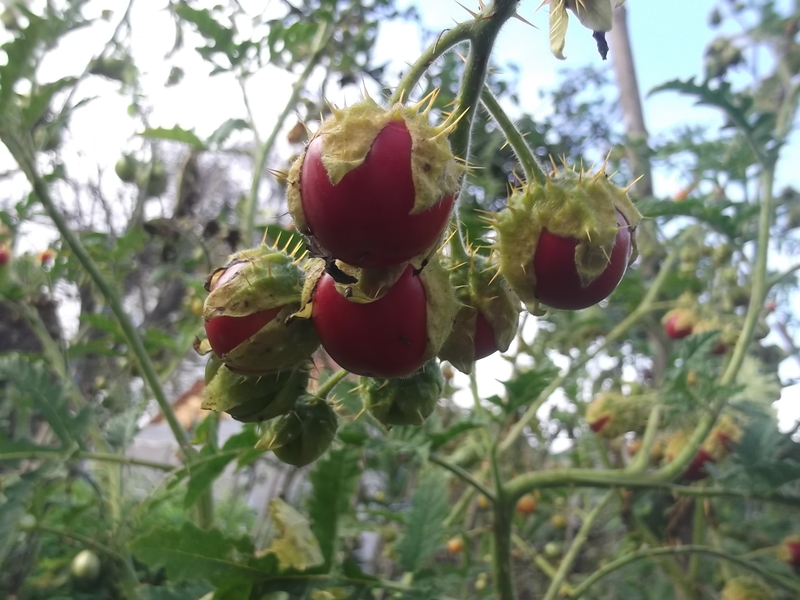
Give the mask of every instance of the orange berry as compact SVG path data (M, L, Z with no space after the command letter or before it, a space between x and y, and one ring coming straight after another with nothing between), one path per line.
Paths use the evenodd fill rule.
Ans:
M525 494L517 501L516 506L517 511L525 515L529 514L535 511L537 503L534 497L530 494Z
M460 553L463 550L464 544L463 540L459 537L451 538L447 543L447 548L451 553L456 554Z

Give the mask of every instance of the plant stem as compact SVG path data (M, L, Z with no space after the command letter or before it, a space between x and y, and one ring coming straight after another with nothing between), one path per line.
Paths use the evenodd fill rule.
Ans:
M258 150L255 160L250 192L244 200L241 210L241 218L242 238L248 246L252 244L252 238L255 226L256 210L262 176L267 160L285 120L296 107L299 97L309 77L324 55L325 49L334 31L333 26L325 20L318 27L312 46L311 54L303 70L294 84L290 96L278 117L268 138Z
M730 562L755 573L764 579L773 583L791 592L796 596L800 593L800 584L786 577L777 575L755 564L741 558L713 548L704 546L687 545L678 547L660 548L646 548L626 555L609 563L595 572L576 587L570 598L575 599L580 597L602 578L619 569L629 564L642 559L682 554L702 554L714 557Z
M118 322L142 373L143 378L151 390L175 438L182 450L186 460L196 454L164 393L157 373L140 337L125 309L116 291L107 280L98 267L51 198L47 184L37 172L35 158L30 139L20 139L19 132L7 128L7 121L0 122L0 138L6 145L33 188L34 192L70 249L102 294Z
M81 460L90 460L115 463L132 466L141 466L166 471L174 470L175 466L170 464L129 457L123 455L111 453L99 453L80 451L69 453L69 458ZM57 449L53 449L53 451L31 451L9 452L0 454L0 462L7 461L49 459L62 456L65 454Z
M658 427L660 423L661 409L661 405L655 405L651 410L642 440L642 444L638 454L634 458L625 470L631 473L638 473L642 472L646 469L649 459L650 452L658 433Z
M487 110L500 127L508 142L515 153L522 167L527 184L534 181L541 185L545 185L546 177L521 133L506 113L488 86L484 86L481 96L481 100Z
M496 597L502 600L515 600L513 581L511 574L511 533L514 504L508 500L501 483L498 478L496 488L497 499L494 504L494 517L492 542L492 555L493 571Z
M512 542L518 549L527 555L532 561L548 578L553 579L556 574L556 569L552 564L539 554L533 551L527 543L516 533L512 533ZM565 583L560 588L567 593L571 593L573 587Z
M606 493L605 495L584 520L567 553L563 558L554 576L543 600L555 600L561 591L562 585L571 570L580 551L587 540L593 526L595 522L614 494L613 490Z
M701 546L705 537L705 527L704 498L696 498L694 501L694 511L692 525L692 545ZM688 579L693 589L696 585L699 568L699 561L700 555L695 553L690 556L688 572Z
M340 370L334 373L321 384L313 395L324 400L332 391L349 373L349 372L341 368Z
M428 47L412 66L400 82L390 99L391 104L408 100L412 89L434 62L453 47L470 39L475 21L465 21L442 33L432 45Z
M430 461L444 468L452 473L469 485L473 487L493 503L496 501L495 494L490 491L487 487L462 468L447 461L433 452L429 457Z

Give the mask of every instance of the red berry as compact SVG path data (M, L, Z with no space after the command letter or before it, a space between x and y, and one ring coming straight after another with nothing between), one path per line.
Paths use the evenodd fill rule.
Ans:
M691 309L685 308L677 308L668 312L662 320L666 334L669 338L677 340L688 336L692 334L694 330L696 319L695 313Z
M682 479L690 481L696 481L704 479L709 476L705 466L709 463L713 464L715 461L713 457L705 450L701 448L684 471L681 477Z
M436 241L447 223L454 199L452 194L442 198L438 203L418 214L412 214L416 195L411 165L412 141L404 120L390 122L377 134L363 163L346 174L336 185L332 184L323 162L323 135L317 136L307 147L300 177L300 190L302 207L309 230L323 248L342 261L358 267L376 267L400 264L429 249Z
M313 298L312 321L322 345L334 361L347 370L364 376L388 378L407 376L419 369L427 361L425 356L428 340L427 329L426 294L420 278L416 276L412 267L408 267L401 277L383 297L370 303L357 303L344 298L336 289L334 280L327 273L322 276L317 284Z
M606 415L601 417L595 421L589 423L590 429L596 433L602 430L611 417L610 415Z
M535 511L537 504L536 499L530 494L526 494L519 498L516 504L516 510L522 514L526 515L531 513Z
M278 307L241 317L223 316L215 317L205 323L205 330L212 349L217 356L221 357L230 352L259 331L277 315L283 307Z
M484 358L498 351L498 347L493 329L483 314L479 311L476 316L475 327L475 335L474 339L475 345L475 361Z
M800 536L789 536L783 540L779 548L778 553L779 558L795 569L800 569Z
M595 280L583 287L575 262L577 239L555 236L545 229L541 234L533 262L536 284L535 294L542 303L553 308L565 310L578 310L594 305L609 296L620 282L627 268L631 253L631 238L629 226L622 214L617 210L617 223L619 230L606 268Z
M4 247L0 247L0 266L3 266L9 263L11 258L11 254L8 248Z

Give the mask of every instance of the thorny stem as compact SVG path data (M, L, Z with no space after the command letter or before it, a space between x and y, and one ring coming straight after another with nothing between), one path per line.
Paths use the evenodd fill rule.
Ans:
M486 486L472 476L472 475L462 468L449 462L435 453L431 453L428 457L430 461L440 466L449 471L474 488L482 494L489 500L494 503L496 501L495 494L489 490Z
M328 22L324 22L319 25L312 46L312 52L303 70L293 85L291 94L278 117L268 138L259 149L255 161L250 191L243 203L241 211L242 238L249 246L252 242L253 231L255 227L256 211L261 181L267 160L280 130L285 120L294 109L309 77L324 55L327 44L333 34L334 28Z
M346 369L340 369L325 380L314 393L314 396L325 400L332 391L349 373Z
M613 490L606 493L606 494L584 520L568 551L562 560L552 580L543 600L554 600L560 594L563 583L571 570L578 555L587 540L593 526L595 522L614 494Z
M0 137L16 160L32 187L34 192L68 246L104 297L118 322L142 373L143 378L150 388L168 424L186 459L193 457L195 452L189 441L187 434L179 422L163 390L158 375L139 335L124 307L116 291L110 284L71 228L51 197L46 183L37 171L31 140L21 139L5 123L0 123Z
M661 409L661 405L655 405L650 411L646 428L642 440L642 444L638 454L633 459L626 469L627 472L634 473L642 472L646 469L652 447L658 433L658 427L660 423Z
M484 86L481 96L481 100L486 109L499 126L518 159L523 170L526 183L534 181L542 186L546 183L546 176L536 160L530 148L522 135L513 122L508 116L488 86Z
M585 579L580 585L576 587L570 598L577 599L585 593L602 578L619 569L629 564L642 559L682 554L702 554L718 558L727 561L754 572L765 580L770 581L796 595L800 592L800 584L786 577L777 575L755 564L741 558L710 547L693 545L662 548L646 548L626 555L604 566Z

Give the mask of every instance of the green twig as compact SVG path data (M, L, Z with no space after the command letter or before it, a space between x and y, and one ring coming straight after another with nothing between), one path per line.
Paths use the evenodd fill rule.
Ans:
M322 383L313 395L324 400L332 391L349 373L349 372L343 369L341 369L334 373Z
M468 21L459 24L441 34L433 44L426 49L401 80L390 99L391 104L408 100L412 89L434 62L453 47L470 39L475 21Z
M484 86L481 96L481 100L484 106L500 127L507 140L517 157L522 167L525 177L525 181L529 183L534 181L543 186L546 181L546 176L536 160L530 148L522 135L513 122L508 116L488 86Z
M285 120L294 109L309 77L324 55L328 43L334 31L334 27L328 22L324 20L318 27L312 46L311 54L303 70L294 84L290 96L279 115L268 138L259 149L255 160L250 192L243 202L241 213L242 238L248 246L252 243L252 238L255 225L256 211L261 181L267 160Z
M55 449L52 451L30 451L8 452L0 454L0 462L5 461L34 460L45 460L59 457L80 460L91 460L95 461L116 463L131 466L141 466L166 471L174 470L175 466L170 464L134 458L118 454L110 453L100 453L80 451L65 454Z
M433 452L429 457L430 461L444 468L452 473L465 482L473 487L493 503L496 501L495 495L483 484L462 468L447 461Z
M773 583L791 592L796 596L800 593L800 584L788 578L774 574L760 566L733 555L710 547L691 545L677 547L661 548L646 548L629 554L609 563L595 572L576 587L570 597L575 600L585 593L602 578L627 565L642 559L683 554L703 554L730 562L755 573L764 579Z
M651 409L639 452L625 469L625 472L632 473L641 473L646 469L653 444L658 434L658 427L660 423L661 406L657 404Z
M572 542L569 549L563 558L552 580L543 600L555 600L562 590L562 585L572 568L577 557L588 538L594 523L597 519L614 494L614 491L609 491L586 517Z

